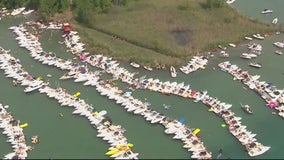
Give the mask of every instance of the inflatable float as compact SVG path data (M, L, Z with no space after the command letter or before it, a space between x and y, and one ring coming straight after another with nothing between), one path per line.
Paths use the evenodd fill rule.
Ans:
M40 76L36 78L36 80L40 80L44 79Z
M106 155L110 156L115 154L119 152L119 150L118 149L115 149L111 150L105 153L105 155Z
M121 146L119 145L115 147L116 148L109 150L111 151L106 152L105 154L110 156L116 154L121 151L127 151L131 150L130 147L131 146L133 146L133 144L129 143L128 142L127 146Z
M198 128L196 128L193 132L194 135L197 135L201 130Z
M28 123L23 123L25 124L21 124L20 127L20 128L24 128L28 126Z
M80 96L81 93L79 92L77 92L72 96L76 97Z
M34 144L35 144L39 143L39 139L38 136L32 136L31 140L32 139L31 143L32 142Z

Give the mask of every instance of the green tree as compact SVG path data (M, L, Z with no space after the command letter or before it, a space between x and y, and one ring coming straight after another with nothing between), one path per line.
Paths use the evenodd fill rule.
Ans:
M33 9L37 10L39 8L40 2L39 0L29 0L28 5L27 3L27 7Z
M9 9L13 9L21 7L24 7L28 2L28 0L0 0L0 4L3 4L0 6L3 6Z
M69 0L61 0L57 1L58 5L57 12L62 13L65 11L67 11L70 7L70 5Z

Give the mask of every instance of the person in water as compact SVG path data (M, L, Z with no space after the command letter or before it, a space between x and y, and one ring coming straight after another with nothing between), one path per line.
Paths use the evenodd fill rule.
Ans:
M223 150L221 149L219 149L217 159L218 159L222 156Z

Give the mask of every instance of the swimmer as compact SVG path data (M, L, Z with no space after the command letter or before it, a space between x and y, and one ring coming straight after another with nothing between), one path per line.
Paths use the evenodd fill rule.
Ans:
M217 159L218 159L222 156L223 150L221 149L219 149Z
M169 105L164 105L164 107L167 111L171 106Z

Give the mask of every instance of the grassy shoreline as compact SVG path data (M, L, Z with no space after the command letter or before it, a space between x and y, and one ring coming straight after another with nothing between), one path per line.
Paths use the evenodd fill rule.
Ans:
M161 0L155 0L155 2L147 0L138 0L131 2L128 6L122 7L116 6L111 9L108 13L96 15L94 20L95 22L91 29L72 21L74 27L80 34L83 42L87 44L87 49L92 52L111 56L116 59L126 61L134 61L141 64L153 66L164 65L168 66L173 65L178 65L190 59L192 56L206 53L211 48L217 47L218 44L225 45L229 43L233 43L237 44L244 40L244 36L249 36L255 33L270 33L276 30L272 25L266 24L250 19L231 7L227 5L221 8L211 9L202 9L202 5L206 0L192 0L188 1L182 0L169 1ZM181 45L177 42L181 38L185 43Z

